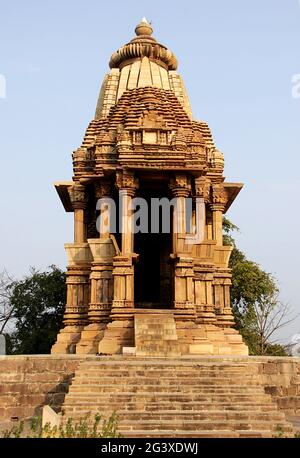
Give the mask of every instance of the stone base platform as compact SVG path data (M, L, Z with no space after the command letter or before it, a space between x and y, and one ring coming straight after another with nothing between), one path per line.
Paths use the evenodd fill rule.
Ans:
M132 347L139 347L138 353L143 356L212 355L248 355L248 349L238 331L231 327L222 327L213 323L199 324L192 320L185 320L183 315L168 309L133 309L125 318L118 318L107 324L91 324L84 328L68 326L62 329L58 335L57 341L52 348L51 354L71 353L80 355L91 354L111 355L124 353L123 348ZM146 346L151 344L151 349Z
M119 430L125 437L187 437L196 434L200 437L274 437L281 427L286 434L291 434L291 427L283 414L296 418L300 418L300 358L223 356L157 357L120 356L100 357L85 355L33 355L29 356L0 356L0 418L6 425L14 421L28 418L40 413L43 405L50 405L54 410L76 418L88 412L98 411L106 415L115 409L119 414Z

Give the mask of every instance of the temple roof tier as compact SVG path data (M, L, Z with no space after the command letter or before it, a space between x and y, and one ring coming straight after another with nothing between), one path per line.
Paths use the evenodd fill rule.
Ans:
M152 35L153 28L144 17L141 22L135 28L136 37L112 54L109 64L111 71L105 77L101 88L96 110L95 118L97 119L103 116L107 116L111 107L113 107L127 90L146 87L155 87L161 89L172 91L176 96L189 118L192 119L192 113L187 93L182 78L176 71L178 64L174 53L165 46L159 43Z

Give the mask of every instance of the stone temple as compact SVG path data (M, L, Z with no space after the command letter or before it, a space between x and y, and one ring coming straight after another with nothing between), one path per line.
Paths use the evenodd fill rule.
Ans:
M55 183L56 189L66 211L74 213L74 242L65 245L69 262L67 272L67 300L64 317L64 324L51 353L102 354L131 353L138 355L164 355L211 354L246 355L248 350L236 329L230 303L231 274L228 263L232 248L222 243L222 219L241 189L243 184L226 182L223 175L224 163L223 155L215 146L208 124L193 119L190 103L181 77L177 71L177 60L173 52L153 38L151 25L144 18L135 29L136 37L112 54L109 64L111 72L105 76L101 89L95 116L88 126L82 145L73 153L73 181ZM130 213L125 211L134 197L144 198L147 203L151 199L176 198L178 203L177 214L181 228L175 232L174 215L170 214L170 232L140 233L130 231ZM186 197L195 202L198 197L205 203L205 221L204 236L199 243L186 243ZM111 234L101 223L98 231L96 226L97 216L96 206L99 199L109 197L115 201L121 216L120 228Z
M74 242L66 244L68 261L67 278L67 300L64 317L64 326L59 333L51 355L30 355L0 356L0 432L11 427L16 420L26 420L43 413L43 421L56 425L99 413L107 418L115 411L118 416L118 431L124 437L193 438L294 436L292 418L300 419L300 358L276 357L250 357L246 346L235 328L230 302L231 273L228 264L231 248L222 244L222 218L241 189L241 183L225 183L223 154L216 149L207 123L193 120L189 101L173 53L154 39L151 25L144 19L135 29L136 37L113 54L110 61L110 73L104 78L94 119L90 123L81 147L73 153L73 181L56 183L56 188L66 211L74 213ZM140 213L151 228L157 221L151 209L153 200L176 202L169 212L160 210L171 230L165 231L159 220L158 230L132 231L136 212L133 204L138 197L146 203L147 215ZM197 223L199 214L201 222L199 236Z

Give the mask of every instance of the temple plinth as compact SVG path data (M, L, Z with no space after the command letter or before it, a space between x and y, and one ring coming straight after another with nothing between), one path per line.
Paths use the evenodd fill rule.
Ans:
M177 71L177 60L174 54L152 36L152 27L144 18L135 30L137 36L113 54L110 60L110 71L105 77L101 88L94 119L90 122L81 146L73 154L73 179L69 182L57 182L55 186L66 211L74 213L74 241L65 245L68 259L67 276L67 299L63 326L52 349L52 353L63 353L163 355L207 355L211 354L240 355L248 354L248 350L235 327L230 301L231 272L228 265L232 247L223 246L222 219L241 189L243 184L226 182L223 174L224 156L215 146L211 132L206 122L194 120L184 83ZM157 222L152 211L166 201L171 202L169 214L162 210L164 221ZM198 220L203 222L201 236L196 237ZM137 217L135 204L139 198L138 204L141 217Z

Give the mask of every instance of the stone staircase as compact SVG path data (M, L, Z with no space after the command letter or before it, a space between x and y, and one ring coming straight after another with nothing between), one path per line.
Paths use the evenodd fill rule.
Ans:
M180 352L175 322L173 314L169 313L159 314L150 314L135 314L134 322L135 324L135 336L136 356L165 356L171 357L180 356Z
M76 372L62 409L63 421L70 417L77 420L88 414L101 413L108 417L114 410L118 416L118 430L125 437L277 437L280 431L289 436L293 428L286 420L284 413L280 412L269 394L265 393L264 388L259 381L258 364L238 361L225 361L220 358L167 358L133 358L115 357L82 362Z

